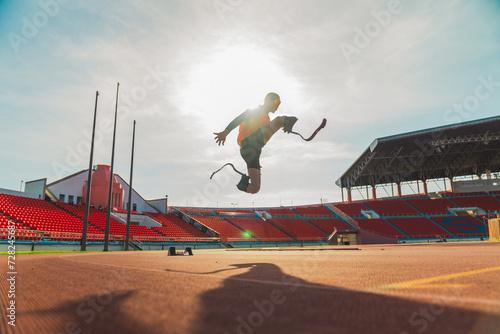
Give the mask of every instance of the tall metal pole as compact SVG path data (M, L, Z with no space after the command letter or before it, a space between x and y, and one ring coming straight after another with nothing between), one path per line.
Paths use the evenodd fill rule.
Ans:
M115 105L114 128L113 134L112 151L110 170L110 178L109 185L108 198L106 218L105 240L104 243L104 251L108 251L110 227L110 216L112 196L113 177L114 175L114 162L115 144L117 117L118 94L119 88L119 83L117 83L116 103Z
M133 190L132 186L133 172L134 152L135 136L135 128L136 122L134 119L133 126L132 148L131 158L130 179L129 187L128 202L127 223L126 234L126 238L125 249L127 252L129 248L130 228L131 204L132 194Z
M99 93L97 90L96 95L93 125L91 144L91 147L88 173L87 188L85 206L84 217L84 221L82 234L81 247L81 251L86 251L87 235L88 224L90 201L91 187L92 175L93 157L94 143L96 122L97 106Z

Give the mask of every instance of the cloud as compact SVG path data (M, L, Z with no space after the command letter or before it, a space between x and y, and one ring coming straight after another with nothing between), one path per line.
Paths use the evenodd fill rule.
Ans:
M374 138L397 133L402 129L415 130L443 124L442 112L471 93L477 84L477 76L500 73L498 62L499 40L498 5L490 1L401 2L403 10L348 63L339 46L342 42L352 44L357 30L375 19L372 13L387 9L387 1L356 1L348 2L283 0L230 2L232 7L221 16L211 1L179 2L149 0L140 2L129 0L120 2L70 1L15 53L5 37L0 60L4 64L0 79L1 137L9 143L4 154L15 159L19 168L1 170L0 186L18 188L18 179L30 174L34 178L48 177L50 182L58 178L50 166L54 162L66 163L68 149L75 150L88 139L94 108L95 91L99 90L98 128L102 133L93 159L95 163L110 163L112 132L108 130L115 108L116 83L120 82L120 110L117 133L116 172L128 176L132 122L137 119L135 185L145 198L169 196L172 204L193 203L197 190L203 193L215 185L207 180L212 171L231 160L244 169L236 142L237 128L229 137L224 147L216 147L212 133L222 130L239 113L260 103L267 91L278 91L284 102L276 114L298 116L297 131L307 133L315 129L323 117L328 119L328 126L310 144L280 132L265 148L263 155L263 187L261 193L253 196L240 193L234 186L239 181L236 173L228 176L231 182L219 189L216 196L210 196L209 205L279 205L280 199L288 204L317 203L322 195L330 200L339 199L340 191L333 183ZM1 20L0 32L4 37L10 32L22 33L23 16L30 18L41 9L37 3L29 5L20 2L4 8L9 20ZM500 95L494 95L475 111L474 118L495 114ZM88 166L88 153L83 153L79 163L67 169L65 176Z

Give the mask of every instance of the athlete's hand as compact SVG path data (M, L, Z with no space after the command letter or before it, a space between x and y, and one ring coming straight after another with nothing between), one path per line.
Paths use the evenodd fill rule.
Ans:
M216 145L217 143L220 147L221 144L224 145L226 138L229 133L227 130L224 130L224 131L217 133L213 133L216 135L215 137Z

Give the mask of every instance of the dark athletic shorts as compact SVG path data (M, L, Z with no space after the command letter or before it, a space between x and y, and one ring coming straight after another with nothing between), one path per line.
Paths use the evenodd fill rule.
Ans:
M261 169L260 162L259 161L262 149L264 146L263 134L261 129L258 130L246 138L241 142L240 154L247 164L247 168Z

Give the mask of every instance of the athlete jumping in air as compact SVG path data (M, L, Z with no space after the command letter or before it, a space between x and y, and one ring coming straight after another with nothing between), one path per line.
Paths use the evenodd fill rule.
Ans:
M263 104L254 109L249 109L244 112L233 120L222 132L215 133L215 140L218 145L224 145L227 135L235 128L239 125L239 134L237 140L240 147L240 154L247 164L248 172L248 176L242 173L241 181L236 185L238 189L244 192L255 194L260 190L261 180L260 163L259 159L263 148L275 133L282 127L285 133L292 133L292 128L297 120L297 117L283 116L278 116L271 121L269 117L269 113L275 113L281 103L279 95L271 92L267 94Z

